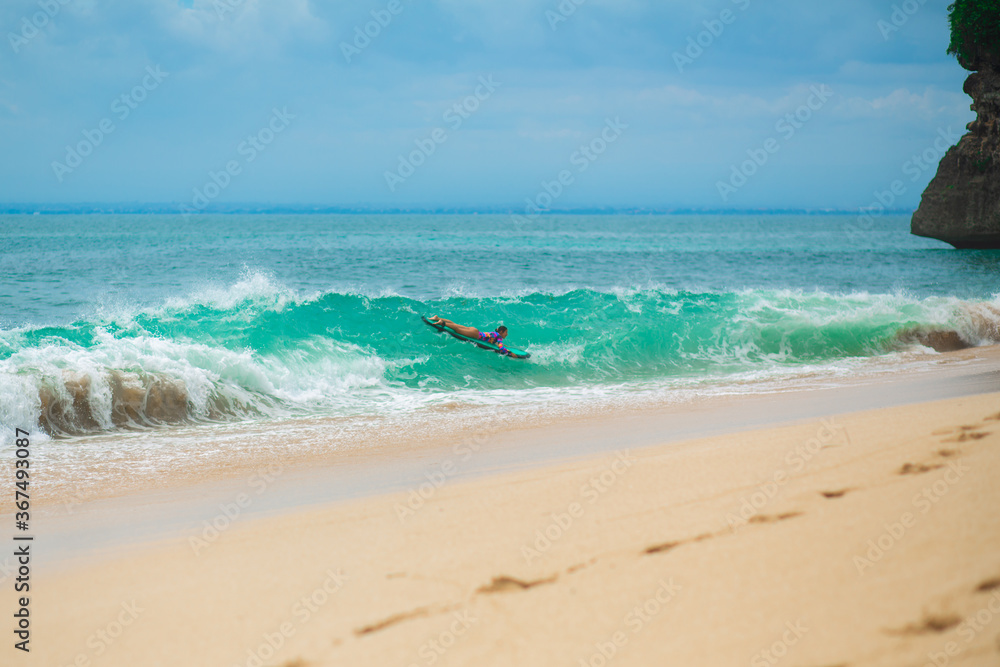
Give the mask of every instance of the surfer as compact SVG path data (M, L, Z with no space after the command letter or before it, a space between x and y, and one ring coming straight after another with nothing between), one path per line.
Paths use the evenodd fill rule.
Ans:
M488 333L484 333L473 327L465 326L457 324L449 320L433 315L428 319L434 324L450 328L460 335L471 338L490 343L500 348L501 355L515 356L503 345L503 339L507 337L508 333L508 329L502 325L498 326L495 331Z

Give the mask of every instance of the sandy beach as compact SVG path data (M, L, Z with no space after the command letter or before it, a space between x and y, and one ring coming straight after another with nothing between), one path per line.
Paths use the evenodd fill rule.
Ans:
M10 48L0 50L0 361L0 614L0 667L1000 667L1000 0L857 3L526 0L522 2L100 1L10 0L2 5Z
M1000 393L984 394L806 419L788 424L653 446L605 451L574 460L438 483L432 478L409 490L234 519L253 500L253 490L231 495L200 528L153 540L134 540L79 561L69 558L41 569L32 588L32 650L19 665L228 665L300 667L334 665L794 665L995 665L1000 658L1000 427Z

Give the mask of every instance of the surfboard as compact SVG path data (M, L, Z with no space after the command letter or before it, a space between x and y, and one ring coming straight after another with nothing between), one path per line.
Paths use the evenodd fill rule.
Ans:
M460 340L470 342L482 349L489 350L499 353L501 352L499 347L488 342L464 336L447 327L435 323L422 316L421 318L424 323L438 331L447 333ZM513 357L519 359L526 359L530 358L530 353L505 345L506 349L510 352Z

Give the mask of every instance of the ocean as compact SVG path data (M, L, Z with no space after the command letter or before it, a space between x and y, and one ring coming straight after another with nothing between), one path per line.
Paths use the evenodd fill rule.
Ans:
M380 417L402 425L462 405L529 415L534 410L575 410L596 402L631 402L703 392L754 393L788 382L804 383L867 372L886 360L922 359L940 349L1000 342L1000 252L956 250L909 234L909 216L886 215L864 225L847 215L555 215L516 220L508 215L295 215L239 214L193 216L84 214L0 216L0 420L6 442L17 427L78 447L113 447L184 426L271 424L330 418L346 430ZM487 331L506 324L509 344L532 353L527 361L506 358L436 332L419 320L422 314L437 314Z

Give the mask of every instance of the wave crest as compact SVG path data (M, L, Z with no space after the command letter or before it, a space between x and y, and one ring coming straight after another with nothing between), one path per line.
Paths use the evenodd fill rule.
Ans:
M0 422L7 427L40 427L57 436L206 420L212 421L318 413L353 414L424 405L449 393L560 389L635 382L660 384L683 380L726 377L747 372L788 370L895 352L915 346L943 351L1000 342L1000 301L965 301L944 296L919 300L903 294L833 294L787 290L697 293L647 288L601 292L582 288L559 294L530 293L492 297L456 295L425 303L395 294L368 295L333 291L302 297L262 274L249 274L229 288L202 290L185 299L172 299L161 306L62 326L0 331ZM483 328L503 323L511 328L511 343L533 353L528 363L492 355L430 330L416 315L439 312L454 320Z

